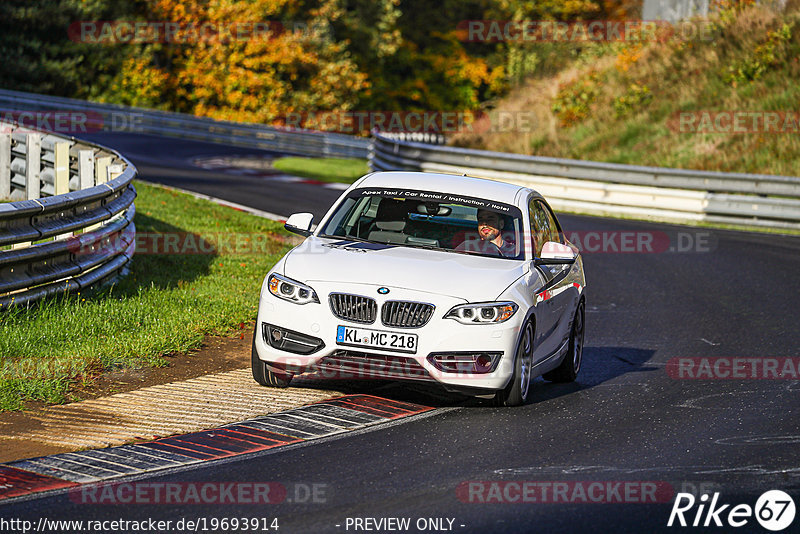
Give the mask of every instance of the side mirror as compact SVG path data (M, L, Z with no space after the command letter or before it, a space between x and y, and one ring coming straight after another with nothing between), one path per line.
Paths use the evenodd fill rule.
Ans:
M298 234L302 236L308 236L312 234L311 229L313 217L313 214L309 213L294 213L286 221L284 227L290 232Z
M539 265L570 264L575 262L577 258L577 254L572 247L556 242L549 241L544 244L542 248L541 256L535 259L534 264Z

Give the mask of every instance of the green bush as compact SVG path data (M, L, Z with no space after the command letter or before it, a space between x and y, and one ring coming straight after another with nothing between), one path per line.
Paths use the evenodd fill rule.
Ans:
M634 82L630 84L625 94L615 99L613 104L616 116L621 117L639 109L652 100L652 94L649 88L645 85Z

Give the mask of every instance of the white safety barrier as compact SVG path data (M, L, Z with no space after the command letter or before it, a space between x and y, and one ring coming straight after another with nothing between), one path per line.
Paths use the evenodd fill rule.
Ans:
M102 147L46 132L22 128L15 124L0 123L0 199L13 201L0 203L0 311L15 305L25 305L49 295L90 289L108 282L125 273L135 247L134 202L136 194L132 181L136 175L136 168L118 153Z
M529 186L543 194L555 209L598 215L626 216L684 223L706 222L775 228L800 229L800 177L723 173L626 165L530 156L459 148L408 141L389 134L375 133L369 155L371 170L415 170L472 175Z

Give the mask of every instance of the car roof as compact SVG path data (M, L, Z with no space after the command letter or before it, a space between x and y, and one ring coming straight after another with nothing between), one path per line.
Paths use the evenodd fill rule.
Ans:
M493 180L462 175L407 171L383 171L369 174L355 184L359 188L368 187L401 188L456 194L501 202L508 204L515 205L517 195L521 190L532 191L528 188L521 186ZM533 192L537 196L541 196L537 193Z

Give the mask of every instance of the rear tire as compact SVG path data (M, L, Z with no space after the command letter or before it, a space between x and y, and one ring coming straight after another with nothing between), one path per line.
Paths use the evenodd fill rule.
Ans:
M543 378L549 381L562 383L571 382L575 380L580 369L582 361L582 353L584 344L585 318L585 300L581 299L576 310L571 329L568 349L561 364L555 369L543 375Z
M253 377L256 382L262 386L283 388L288 387L292 379L292 375L287 373L276 373L269 370L266 365L258 356L255 343L256 336L259 335L259 329L257 324L253 336L251 352L251 368Z
M531 375L532 371L533 357L534 333L532 323L527 321L524 327L515 358L515 372L510 384L504 389L497 392L493 400L494 406L519 406L525 404L530 394L532 378Z

